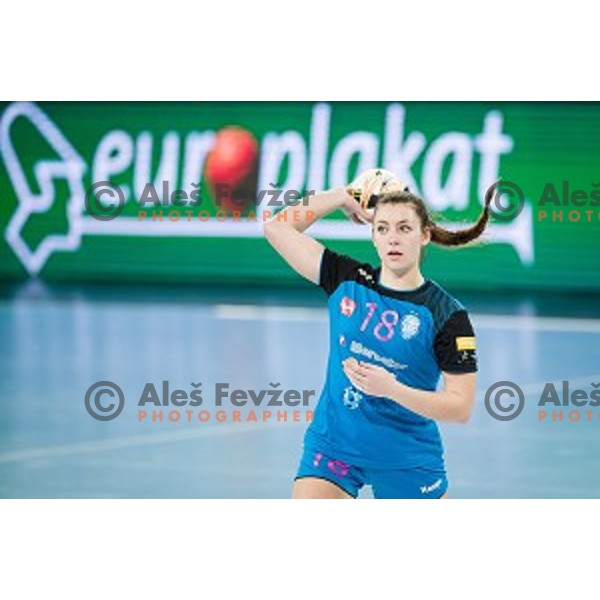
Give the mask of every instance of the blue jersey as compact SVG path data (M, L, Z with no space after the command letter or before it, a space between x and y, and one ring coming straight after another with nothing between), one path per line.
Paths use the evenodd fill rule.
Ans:
M357 467L394 468L444 468L443 447L436 421L420 415L387 398L370 396L353 387L342 368L342 361L349 357L381 366L394 373L398 381L417 389L435 391L442 371L452 373L468 373L477 371L474 333L467 313L460 303L429 278L417 289L405 291L393 290L382 285L379 280L381 270L325 248L322 257L319 284L329 296L330 348L326 380L311 424L306 432L305 447L317 449Z

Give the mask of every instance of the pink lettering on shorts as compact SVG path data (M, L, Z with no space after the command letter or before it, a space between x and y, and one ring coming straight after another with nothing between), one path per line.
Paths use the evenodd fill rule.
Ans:
M350 465L338 460L330 460L327 464L328 469L333 473L341 477L345 477L349 471Z

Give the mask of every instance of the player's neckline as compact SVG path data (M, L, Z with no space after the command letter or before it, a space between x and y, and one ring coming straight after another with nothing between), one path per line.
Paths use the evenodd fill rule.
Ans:
M388 292L400 295L406 295L411 296L422 292L426 289L431 285L431 281L429 278L425 278L422 284L421 284L415 288L407 289L399 289L391 288L381 283L380 279L381 277L381 268L379 267L376 271L376 282L378 287Z

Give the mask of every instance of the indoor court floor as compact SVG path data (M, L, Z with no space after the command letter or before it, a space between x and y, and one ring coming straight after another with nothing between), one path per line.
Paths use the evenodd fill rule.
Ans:
M0 297L0 400L0 498L288 498L300 454L305 422L215 422L212 390L217 382L229 382L231 389L264 389L277 382L285 389L316 390L310 406L313 410L323 383L328 351L326 296L319 289L285 289L187 288L102 285L54 286L34 281L4 288ZM501 303L494 294L455 294L471 313L478 338L479 370L477 404L469 424L441 424L452 498L600 498L600 408L592 408L592 421L569 422L566 410L562 422L538 421L538 400L546 383L570 380L570 389L592 390L592 383L599 383L600 311L595 300L578 297L544 299L504 296ZM208 422L137 421L137 402L147 382L159 388L165 379L171 387L191 391L191 383L203 383L205 405L214 415ZM488 386L506 379L520 384L526 396L524 412L513 421L496 421L486 411L483 400ZM115 420L104 422L93 419L83 406L87 388L100 379L114 381L122 388L126 399L124 410ZM370 497L369 489L362 490L361 497Z

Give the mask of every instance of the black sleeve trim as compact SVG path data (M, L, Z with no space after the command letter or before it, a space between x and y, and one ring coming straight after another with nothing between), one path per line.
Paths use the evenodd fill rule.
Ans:
M353 280L357 268L362 264L357 261L345 255L339 254L325 247L321 259L319 282L319 286L325 290L330 296L344 280Z
M438 365L442 371L452 373L470 373L478 371L475 334L466 310L460 310L453 313L446 321L436 336L434 344L434 351Z

